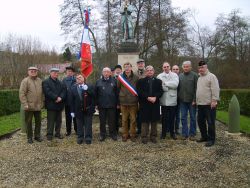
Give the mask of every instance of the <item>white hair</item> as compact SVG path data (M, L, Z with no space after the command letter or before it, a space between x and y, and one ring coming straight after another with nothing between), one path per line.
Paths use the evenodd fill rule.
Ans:
M192 61L184 61L182 64L182 66L186 65L190 65L190 67L192 63L190 62Z
M103 68L102 72L107 71L111 72L111 69L108 67L104 67L106 68Z
M154 67L150 65L149 65L144 69L147 70L154 70Z

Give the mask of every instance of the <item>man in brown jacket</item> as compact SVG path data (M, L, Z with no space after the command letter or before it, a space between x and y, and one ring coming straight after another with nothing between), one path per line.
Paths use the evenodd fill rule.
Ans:
M27 133L28 143L32 144L33 142L32 119L34 115L35 121L35 126L34 139L39 142L41 142L42 141L40 133L41 131L41 109L43 106L42 82L42 81L38 76L38 69L35 67L29 67L28 70L28 77L24 78L21 83L21 85L19 91L19 96L20 100L25 112L25 121L27 128Z
M136 129L136 119L138 108L138 97L136 90L135 91L137 80L138 82L138 78L133 72L131 63L128 62L123 65L125 71L120 75L118 76L118 80L117 85L119 92L119 98L120 106L122 114L122 129L123 127L122 139L124 142L127 141L129 133L128 126L128 119L130 122L130 131L131 141L135 143Z

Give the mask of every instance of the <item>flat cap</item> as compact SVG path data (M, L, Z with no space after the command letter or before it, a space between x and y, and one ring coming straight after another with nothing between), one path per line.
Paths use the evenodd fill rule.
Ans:
M38 70L38 68L33 66L32 66L27 69L29 70Z
M59 69L57 68L51 68L49 72L59 72Z
M198 62L198 66L202 66L208 64L204 61L202 60Z
M138 62L136 63L145 62L144 59L140 59L136 61Z
M114 69L118 69L116 68L122 69L122 66L118 64L118 65L115 66Z

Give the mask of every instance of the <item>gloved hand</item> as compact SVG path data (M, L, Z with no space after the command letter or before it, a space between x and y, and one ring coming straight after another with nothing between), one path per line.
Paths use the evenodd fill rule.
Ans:
M83 87L83 90L87 90L88 88L89 87L85 84Z
M75 117L75 113L70 113L71 117L74 118Z

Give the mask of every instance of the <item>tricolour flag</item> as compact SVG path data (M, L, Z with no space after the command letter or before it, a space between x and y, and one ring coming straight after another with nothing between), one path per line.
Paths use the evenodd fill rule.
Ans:
M91 48L89 34L88 26L89 20L89 11L86 11L85 14L85 25L82 38L81 51L81 72L86 78L92 73L93 69L92 59Z

